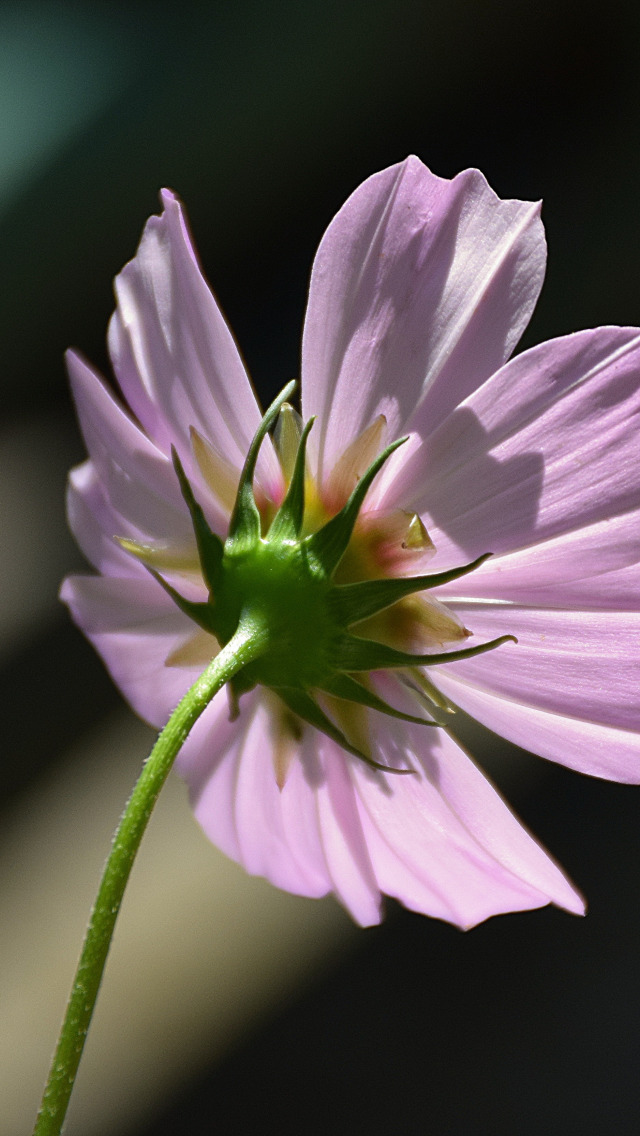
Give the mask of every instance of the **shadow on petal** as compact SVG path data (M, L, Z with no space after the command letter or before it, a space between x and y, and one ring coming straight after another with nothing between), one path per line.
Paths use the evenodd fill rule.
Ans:
M443 431L425 443L426 455L419 450L410 461L420 469L421 483L429 487L421 502L434 523L469 559L489 551L497 554L534 540L544 477L544 458L542 452L526 451L503 460L490 451L493 443L491 432L485 430L475 413L469 407L460 407L452 413ZM442 551L437 536L433 534L437 550ZM413 470L407 469L404 477L411 477ZM432 529L427 515L427 529Z

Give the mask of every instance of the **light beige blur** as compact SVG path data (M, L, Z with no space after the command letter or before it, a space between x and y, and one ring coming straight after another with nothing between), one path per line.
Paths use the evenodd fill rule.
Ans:
M173 775L164 789L139 854L126 895L66 1127L66 1136L111 1136L149 1112L162 1098L227 1050L268 1010L289 997L357 932L332 899L320 902L292 897L246 874L206 842L191 815L182 783ZM20 804L4 830L0 846L0 1066L0 1136L30 1132L68 992L86 920L113 829L154 735L124 710L70 755L67 763Z

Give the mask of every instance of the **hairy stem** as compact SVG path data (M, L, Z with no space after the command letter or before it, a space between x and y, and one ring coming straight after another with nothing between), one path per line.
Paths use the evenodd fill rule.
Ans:
M220 688L247 663L263 652L264 644L259 629L239 627L235 635L212 661L183 698L160 735L144 765L116 832L91 915L73 985L33 1136L60 1136L98 993L117 917L131 869L154 805L175 759L195 722Z

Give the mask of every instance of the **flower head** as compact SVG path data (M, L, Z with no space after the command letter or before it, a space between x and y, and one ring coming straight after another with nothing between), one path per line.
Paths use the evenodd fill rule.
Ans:
M607 327L557 339L507 361L534 307L544 272L545 240L536 204L499 200L476 170L448 182L411 158L370 178L353 194L328 228L314 262L303 338L301 419L283 394L262 418L236 347L198 265L178 199L164 191L162 215L149 220L136 257L118 277L108 346L128 412L78 354L69 353L69 371L90 459L70 475L69 515L76 537L99 575L68 578L62 595L135 709L157 727L242 621L263 637L264 650L204 711L177 759L199 821L212 840L246 868L297 894L335 893L359 923L378 922L382 891L412 908L467 927L497 912L537 907L550 901L578 913L583 901L450 735L446 724L457 705L519 745L585 772L626 781L640 781L640 741L636 731L639 481L634 453L634 418L640 403L640 331Z

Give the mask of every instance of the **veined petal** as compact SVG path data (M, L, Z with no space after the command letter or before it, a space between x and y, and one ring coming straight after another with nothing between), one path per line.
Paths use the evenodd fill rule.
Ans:
M316 732L310 742L318 747L324 773L316 788L316 804L325 858L335 894L357 922L363 926L376 925L382 918L380 891L371 862L361 823L353 784L349 775L345 753L327 737Z
M464 582L454 581L439 588L438 593L448 605L457 598L488 598L545 608L554 607L590 610L639 611L640 607L640 508L617 517L610 517L537 543L516 552L492 558Z
M113 509L128 521L129 528L127 532L112 533L113 536L146 536L184 544L193 539L188 513L181 498L178 482L170 460L140 430L113 397L97 374L76 353L68 352L67 360L73 392L83 436L102 483L105 495Z
M176 758L175 769L188 785L190 800L195 816L208 838L228 856L238 862L242 862L234 816L234 805L239 758L246 743L246 735L255 713L255 705L260 696L257 690L243 696L243 713L239 719L231 721L228 690L222 689L214 698L194 726Z
M161 195L163 214L149 218L135 258L122 270L115 283L119 311L110 336L114 367L126 398L160 446L173 440L185 455L189 452L189 431L192 426L228 461L240 468L252 438L262 417L238 350L200 268L180 201L167 189ZM266 489L277 489L282 481L273 449L266 445L260 459L258 475Z
M70 527L86 559L100 572L110 576L129 576L140 577L146 572L140 562L126 553L113 537L127 528L127 523L111 506L104 496L101 480L92 461L88 460L73 469L69 476L67 496L67 515Z
M381 900L364 841L352 785L346 769L344 752L309 727L301 744L304 752L292 762L283 788L277 786L271 752L273 741L272 705L265 707L265 696L258 691L243 696L241 717L230 723L225 691L219 693L192 731L177 760L176 769L187 782L195 814L207 836L227 854L250 871L299 894L322 895L332 890L361 926L379 922Z
M318 414L319 428L310 448L318 449L321 478L329 475L331 467L349 443L381 413L387 418L390 438L401 433L427 392L430 428L508 358L529 319L542 284L546 252L538 204L499 200L478 171L469 169L450 181L435 176L414 156L369 178L353 193L327 229L314 260L303 339L302 368L303 417Z
M446 557L507 552L640 508L640 464L637 459L640 404L640 330L635 328L599 328L554 340L517 356L472 395L414 452L388 494L392 501L400 491L404 503L420 512L440 554Z
M238 755L233 808L241 862L251 874L264 876L277 886L298 894L320 896L330 891L332 886L325 860L315 806L314 782L321 776L315 745L300 747L298 759L293 761L282 789L277 786L272 757L274 742L273 731L278 729L278 718L263 697L256 700L254 712L245 732L245 743Z
M437 685L452 700L490 729L517 745L542 757L583 773L609 780L633 784L640 784L640 735L636 730L630 731L596 724L587 720L569 717L505 698L462 679L459 675L439 672Z
M417 727L405 725L378 733L379 750L397 762L399 752L410 752L421 771L420 777L394 778L351 765L350 770L358 796L363 829L378 884L384 892L399 899L406 907L450 921L465 929L499 912L530 909L552 902L577 914L584 910L583 902L559 869L532 838L459 746L443 731L416 735Z
M158 729L166 724L168 713L179 701L203 670L201 665L186 667L165 666L165 660L193 635L195 625L179 611L162 589L148 574L143 578L74 576L66 578L61 591L61 598L69 607L74 618L102 657L111 675L137 713ZM212 658L216 641L212 640Z
M517 644L507 643L485 656L465 659L451 664L451 674L505 698L555 713L624 729L632 729L638 725L638 692L640 688L640 613L597 611L588 612L527 608L518 605L468 602L453 605L474 632L471 644L502 633L507 629L518 638ZM441 671L437 667L430 675L439 686ZM528 748L535 748L535 738L531 738Z
M146 433L164 453L168 454L175 440L171 422L165 415L162 408L142 381L134 355L131 337L124 325L120 311L117 307L109 321L107 338L109 354L115 375L123 395Z

